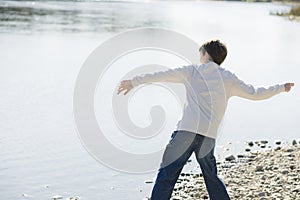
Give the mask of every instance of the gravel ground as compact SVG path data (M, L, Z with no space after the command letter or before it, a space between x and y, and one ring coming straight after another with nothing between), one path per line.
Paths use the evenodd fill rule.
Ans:
M258 142L247 142L249 148L246 148L246 153L242 155L226 157L224 162L218 162L217 164L219 176L223 180L232 199L241 200L245 199L250 200L254 199L263 200L300 200L300 145L295 140L291 144L284 147L280 146L281 142L277 142L276 146L271 149L264 149L257 151L251 151L251 147L255 144L264 148L267 141L260 141ZM173 191L172 200L184 200L209 199L205 186L203 178L201 173L196 174L190 173L182 173L179 178Z

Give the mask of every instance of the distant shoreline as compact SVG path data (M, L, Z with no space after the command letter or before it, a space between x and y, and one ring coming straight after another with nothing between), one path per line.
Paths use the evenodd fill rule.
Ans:
M293 0L295 1L291 0L282 0L284 1L276 0L220 0L223 1L233 1L248 2L256 2L260 3L258 2L266 3L270 2L275 3L284 3L295 4L300 3L300 0Z
M288 12L281 12L271 13L271 14L284 17L287 17L289 20L296 21L300 22L300 3L299 1L297 2L283 2L281 3L287 4L291 6L291 10Z
M282 12L278 11L274 13L271 13L269 14L278 16L287 17L289 20L296 21L300 22L300 0L285 0L281 1L275 0L223 0L226 1L232 1L245 2L260 3L258 2L265 3L269 2L272 3L279 3L291 6L291 10L288 12Z

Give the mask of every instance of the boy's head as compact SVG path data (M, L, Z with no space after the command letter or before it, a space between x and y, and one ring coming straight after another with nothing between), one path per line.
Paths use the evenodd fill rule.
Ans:
M199 48L199 52L203 55L207 52L212 61L213 61L219 65L221 65L225 59L227 55L227 49L225 45L218 40L212 40L205 43Z

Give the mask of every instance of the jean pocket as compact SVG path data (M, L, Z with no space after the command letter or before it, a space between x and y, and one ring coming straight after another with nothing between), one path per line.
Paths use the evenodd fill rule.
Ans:
M172 134L170 139L169 142L170 143L173 141L178 131L174 131Z

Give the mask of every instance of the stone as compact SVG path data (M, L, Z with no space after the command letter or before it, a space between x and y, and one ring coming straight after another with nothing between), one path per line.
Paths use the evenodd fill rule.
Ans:
M300 192L300 186L298 186L298 187L293 189L292 192L296 192L296 193Z
M265 196L265 192L259 192L258 195L260 197L264 197Z
M179 196L174 196L173 195L172 200L182 200L183 198Z
M296 169L296 166L294 165L290 165L290 169L292 170Z
M295 150L293 149L289 148L291 149L287 149L286 152L293 152Z
M245 158L245 155L237 155L237 158Z
M237 159L232 155L227 157L224 159L227 161L233 161Z
M249 141L248 143L247 141L247 145L251 147L255 145L254 144L253 141Z
M268 178L266 177L268 176L264 175L262 177L261 175L261 180L266 180Z
M63 197L59 195L56 195L52 197L51 200L59 200L63 199Z
M279 146L278 145L275 149L275 151L277 151L281 150L281 147Z
M66 200L77 200L81 199L77 196L75 197L71 197Z
M148 184L149 184L154 182L151 180L146 180L145 183Z
M256 166L255 171L256 172L260 172L264 171L263 168L263 166Z

